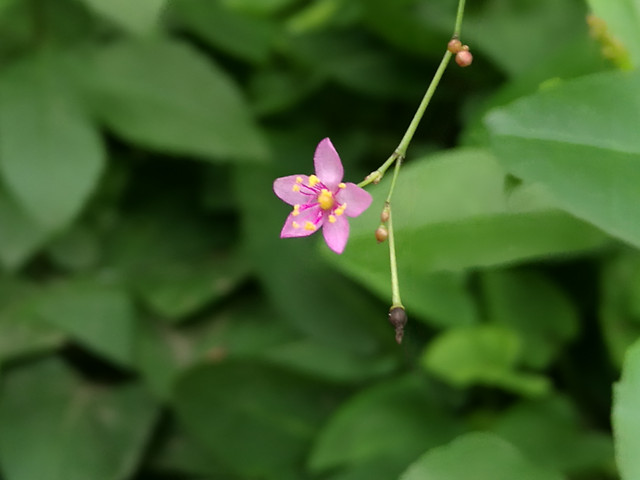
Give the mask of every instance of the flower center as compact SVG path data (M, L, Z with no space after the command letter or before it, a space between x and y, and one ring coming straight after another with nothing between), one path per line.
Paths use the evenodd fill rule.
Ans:
M318 201L320 206L322 210L329 210L333 207L334 203L334 199L332 193L326 189L322 189L318 196Z

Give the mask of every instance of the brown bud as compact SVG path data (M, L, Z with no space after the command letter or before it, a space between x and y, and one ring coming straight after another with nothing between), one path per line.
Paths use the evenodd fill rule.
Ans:
M382 223L386 223L389 220L390 216L390 209L388 205L386 205L381 212L380 218Z
M461 41L457 38L452 38L448 43L447 48L449 52L453 54L457 54L461 49L462 45Z
M404 327L406 324L408 319L405 311L403 307L395 307L390 310L389 315L389 321L395 329L395 338L397 343L401 344L404 332Z
M472 64L473 58L472 53L467 50L461 50L456 54L455 59L456 63L461 67L466 67Z
M375 233L375 237L378 243L381 243L387 240L388 236L388 232L387 228L383 225L381 225L376 229Z

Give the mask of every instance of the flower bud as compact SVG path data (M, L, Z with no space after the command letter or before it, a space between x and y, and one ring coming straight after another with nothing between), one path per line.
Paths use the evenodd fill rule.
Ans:
M388 236L388 232L387 228L383 225L381 225L376 229L375 233L375 237L378 243L381 243L387 240Z
M389 321L395 329L395 338L397 343L401 344L404 332L404 327L406 324L408 319L405 311L403 307L395 307L390 310L389 315Z
M470 66L473 60L473 57L470 51L466 50L461 50L456 54L455 59L456 63L461 67L465 67Z
M386 223L389 220L390 216L390 210L388 205L386 205L381 212L380 218L382 223Z
M462 44L461 41L457 38L452 38L448 43L447 48L449 52L453 54L457 54L462 48Z

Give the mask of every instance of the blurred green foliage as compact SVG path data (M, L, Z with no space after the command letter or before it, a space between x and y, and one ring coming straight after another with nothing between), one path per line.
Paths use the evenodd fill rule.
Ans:
M638 480L640 365L637 340L640 335L640 91L639 58L640 6L637 0L469 0L461 34L475 55L472 68L449 67L409 150L393 199L401 287L410 320L402 347L398 347L386 318L390 296L388 252L372 238L390 181L372 187L373 207L351 223L351 237L344 255L333 255L318 238L279 240L287 209L271 192L275 177L310 172L316 142L330 136L342 156L348 181L359 181L393 153L435 69L454 26L456 0L0 0L0 479L5 480L230 480L513 479ZM586 19L590 7L599 19L590 35Z

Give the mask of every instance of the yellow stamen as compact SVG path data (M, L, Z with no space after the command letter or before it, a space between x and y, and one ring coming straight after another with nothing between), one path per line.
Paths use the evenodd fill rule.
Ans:
M292 224L293 228L295 229L300 228L300 226L297 222L293 221Z
M292 215L295 216L299 215L300 213L300 206L299 204L295 204L293 210Z
M301 176L297 176L296 179L296 183L301 184L303 183L303 178Z
M334 203L334 199L332 193L326 189L322 189L318 197L318 201L320 206L322 210L329 210L333 207Z
M300 185L296 184L295 183L292 187L292 191L297 192L301 191L300 190Z
M331 223L335 223L337 220L337 218L333 215L329 215L329 222Z
M344 189L346 188L346 184L344 183L339 183L338 186L340 189Z
M344 212L347 206L346 202L345 204L344 202L340 207L336 208L334 212L335 214L336 215L341 216Z
M319 178L315 175L311 175L310 177L309 175L309 186L313 187L314 186L320 182Z
M312 231L316 229L315 225L309 221L308 220L305 224L304 228L307 230L308 230Z

